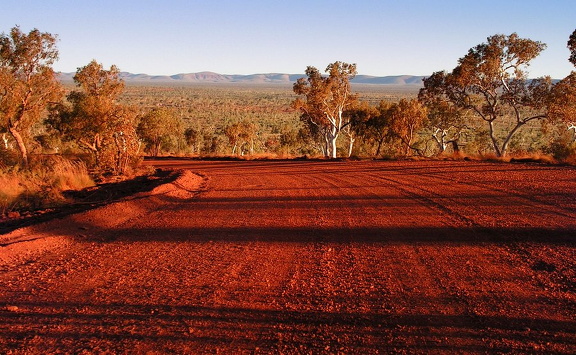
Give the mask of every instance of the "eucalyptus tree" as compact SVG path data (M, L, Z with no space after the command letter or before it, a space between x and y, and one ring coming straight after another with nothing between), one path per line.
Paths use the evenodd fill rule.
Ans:
M427 124L430 134L437 145L439 154L444 153L448 146L452 145L454 152L459 151L459 140L462 134L467 127L465 120L467 115L466 111L452 103L438 88L442 87L442 80L444 80L444 76L442 72L435 73L424 82L424 89L419 92L418 99L427 109L428 115Z
M258 136L258 127L253 123L245 120L241 122L230 124L224 128L224 133L228 139L232 147L232 155L244 155L245 152L249 152L249 154L254 154L256 140Z
M184 131L184 135L187 145L192 148L191 149L193 154L202 152L201 151L201 145L203 142L202 138L203 138L201 130L198 128L193 127L189 127Z
M369 140L372 138L369 133L372 133L370 125L375 117L379 115L379 111L377 107L373 107L368 103L364 101L357 101L353 106L346 110L344 114L350 123L343 131L348 138L349 145L348 146L348 157L352 156L354 144L358 137L360 137Z
M421 91L420 95L441 95L456 107L471 112L473 116L487 123L490 139L496 156L505 156L512 137L525 125L530 122L547 118L546 101L550 93L551 81L549 77L528 80L527 68L532 60L537 57L546 46L540 42L522 38L514 33L510 35L495 35L487 38L487 42L471 48L465 56L459 59L458 64L451 73L437 72L424 80L424 87ZM509 128L505 128L509 116L512 123ZM497 129L497 123L502 123Z
M18 27L13 27L9 35L4 34L0 35L0 124L2 129L10 133L17 145L23 165L28 165L28 150L26 144L26 138L32 126L40 120L48 105L61 99L63 91L52 68L53 63L58 59L58 51L56 47L56 37L49 33L43 33L36 29L31 30L28 34L23 33Z
M554 121L565 124L568 130L574 130L574 138L576 141L576 72L572 71L568 76L557 83L553 87L551 96L548 105L549 115Z
M330 158L337 158L336 144L340 133L351 123L343 113L356 102L358 96L351 92L350 81L357 74L356 65L338 61L328 65L325 71L328 75L324 76L314 66L308 66L305 73L308 78L299 78L292 88L296 94L303 96L298 98L293 102L293 106L301 111L301 119L307 124L311 124L317 127L323 136L324 156Z
M576 66L576 29L571 35L569 38L568 44L567 44L569 51L570 49L571 54L569 58L569 61Z
M414 146L417 132L422 126L427 117L427 112L426 107L421 104L417 99L413 99L409 100L405 99L401 99L398 103L392 105L388 112L389 118L390 132L399 139L404 147L404 155L409 155L411 150L415 150L419 152Z
M157 157L161 150L163 144L172 139L178 140L183 135L184 131L182 119L178 116L174 110L164 107L160 107L152 110L141 117L137 131L139 135L148 145L150 154Z
M576 71L572 71L567 77L558 82L553 86L548 105L549 112L552 119L566 124L568 130L574 130L574 138L576 141ZM569 61L576 66L576 29L571 35L568 41L567 46L571 53Z
M139 141L136 134L136 124L137 118L136 111L130 107L119 104L117 100L124 89L124 83L120 76L120 70L114 65L109 70L105 70L102 65L93 60L87 65L77 70L74 80L79 90L73 90L67 97L69 104L63 103L53 109L47 123L61 133L66 139L75 141L79 147L91 153L96 167L100 169L112 169L117 173L122 173L127 163L140 149Z
M365 123L360 126L361 134L365 141L369 142L376 146L376 149L373 154L376 158L380 156L384 143L389 142L393 136L390 130L390 111L394 104L385 100L381 100L376 108L377 110L377 114L369 118Z

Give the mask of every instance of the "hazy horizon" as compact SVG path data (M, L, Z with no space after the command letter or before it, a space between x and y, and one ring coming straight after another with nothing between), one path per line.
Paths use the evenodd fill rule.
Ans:
M26 33L34 28L57 35L60 59L54 66L54 70L65 73L74 72L94 59L108 67L113 64L125 72L161 76L189 73L210 72L228 75L246 75L268 73L303 74L307 66L311 65L323 70L328 64L338 60L357 64L359 74L379 77L404 75L427 76L438 70L451 70L470 48L486 41L487 36L516 32L519 36L545 42L548 48L529 67L530 78L549 75L555 78L564 78L575 68L568 62L569 52L565 44L576 27L576 4L573 0L541 1L454 1L432 2L423 0L403 1L361 1L329 0L280 2L259 0L239 2L230 0L200 1L168 0L160 3L153 1L115 1L105 0L94 3L59 0L53 2L5 0L0 20L4 25L0 32L8 33L16 24Z

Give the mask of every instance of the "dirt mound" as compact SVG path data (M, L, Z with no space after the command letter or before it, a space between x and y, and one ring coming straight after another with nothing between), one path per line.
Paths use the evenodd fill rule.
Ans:
M85 238L97 230L115 228L133 219L144 218L150 212L163 206L165 197L184 199L193 197L203 183L203 178L189 171L168 171L168 173L157 173L157 179L149 179L139 178L117 184L106 184L100 191L87 194L83 203L67 206L61 209L57 218L48 214L36 219L26 221L31 224L0 236L0 265L16 265L24 263L52 249L67 247L74 238ZM79 191L78 195L87 193ZM158 181L166 183L158 185Z

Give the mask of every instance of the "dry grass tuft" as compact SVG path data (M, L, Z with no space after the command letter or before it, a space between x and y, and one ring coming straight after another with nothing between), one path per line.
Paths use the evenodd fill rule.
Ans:
M34 159L31 163L29 169L10 168L0 172L0 214L5 215L13 211L35 210L54 207L65 203L66 199L62 193L68 190L76 190L95 185L89 174L86 166L81 160L71 160L58 156L50 156Z

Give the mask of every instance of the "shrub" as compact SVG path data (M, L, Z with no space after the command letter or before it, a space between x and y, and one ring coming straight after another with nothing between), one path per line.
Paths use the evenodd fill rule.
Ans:
M572 133L567 131L562 133L559 137L552 142L549 147L547 153L552 155L556 160L563 162L572 162L576 161L576 142L573 137Z
M67 201L62 192L69 190L78 190L95 184L88 174L87 166L80 160L71 160L58 156L49 156L32 159L29 170L16 167L10 169L6 168L0 174L0 213L5 214L12 211L34 210L55 207Z

